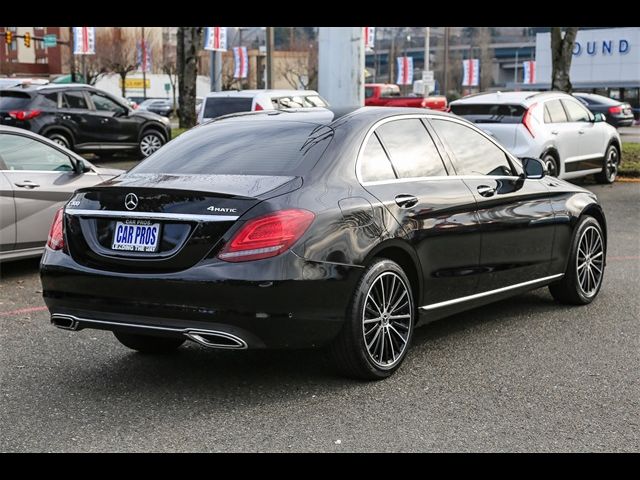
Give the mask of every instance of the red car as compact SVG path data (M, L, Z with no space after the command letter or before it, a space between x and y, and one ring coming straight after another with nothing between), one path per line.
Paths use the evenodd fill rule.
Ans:
M365 84L365 106L385 106L423 108L428 108L434 110L445 111L447 108L447 101L445 96L436 96L422 97L418 96L412 97L401 97L399 85L389 84L375 83L377 84Z

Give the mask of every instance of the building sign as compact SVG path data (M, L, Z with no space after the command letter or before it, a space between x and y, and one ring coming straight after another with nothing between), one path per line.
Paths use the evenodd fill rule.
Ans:
M214 51L227 51L227 27L206 27L205 34L204 49Z
M523 84L532 84L536 82L535 78L535 74L536 70L535 67L536 61L524 61L523 64L523 73L524 71L523 80Z
M79 55L90 55L95 54L95 27L73 27L73 53Z
M627 27L623 28L614 28L583 30L578 31L574 47L570 75L571 81L574 87L591 88L618 86L640 86L640 27ZM544 85L550 85L552 65L550 43L550 33L538 33L536 37L536 81Z
M463 73L462 86L479 86L479 59L467 59L463 61Z
M398 74L396 83L399 85L411 85L413 82L413 57L407 57L397 57L397 66Z
M143 78L127 78L125 82L125 88L130 89L143 89ZM146 79L146 87L147 89L151 88L151 83L150 79ZM122 80L120 77L119 82L119 87L122 88Z

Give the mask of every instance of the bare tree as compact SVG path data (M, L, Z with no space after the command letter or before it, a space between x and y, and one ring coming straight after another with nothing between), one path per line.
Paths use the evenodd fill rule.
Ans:
M126 78L129 73L137 69L136 58L135 37L128 31L118 26L108 30L108 35L105 39L108 46L107 52L105 52L106 63L108 70L119 75L121 79L121 84L122 96L126 98Z
M110 73L110 58L114 49L113 42L113 34L112 29L99 28L96 29L95 55L85 55L86 82L90 85L95 85L100 78Z
M283 52L275 66L276 71L293 89L309 89L313 85L317 85L318 63L318 46L317 41L304 38L290 39L292 50Z
M178 71L175 52L166 55L161 67L163 73L168 76L172 91L172 107L175 112L176 108L176 90L178 78Z
M570 79L570 70L574 45L579 27L569 27L563 32L563 27L551 27L551 34L552 75L551 89L571 93L572 89L572 85Z
M190 128L194 126L196 122L195 100L196 94L196 82L198 70L198 52L202 47L202 27L179 27L177 34L177 57L179 92L179 107L178 112L180 128Z

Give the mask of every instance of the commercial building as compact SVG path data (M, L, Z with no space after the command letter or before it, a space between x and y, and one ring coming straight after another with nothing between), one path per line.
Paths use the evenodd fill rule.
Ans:
M70 50L67 44L69 37L68 27L0 27L0 76L33 77L49 78L51 76L69 72L69 61ZM57 40L63 42L51 47L46 47L41 39L45 35L55 35ZM27 33L31 38L30 45L26 47L24 37ZM7 44L5 34L11 32L12 39L11 43Z

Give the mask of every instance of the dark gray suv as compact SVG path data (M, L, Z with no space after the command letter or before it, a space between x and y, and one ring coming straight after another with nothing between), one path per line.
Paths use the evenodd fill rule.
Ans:
M20 86L0 90L0 125L7 125L26 129L44 136L61 145L79 153L90 152L106 157L121 151L133 151L143 158L155 152L171 138L170 124L167 118L148 111L137 111L132 109L122 100L103 91L87 85L78 84L66 85Z

